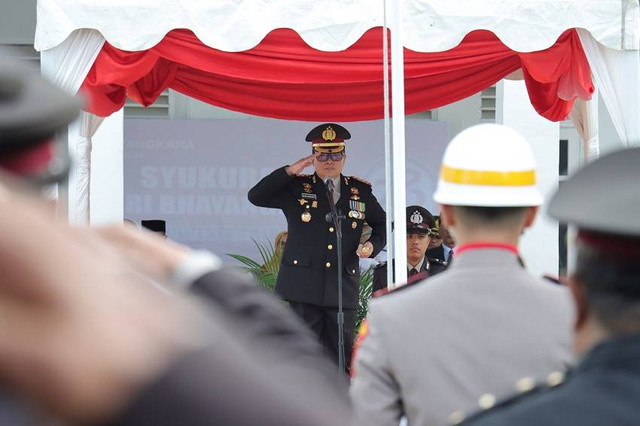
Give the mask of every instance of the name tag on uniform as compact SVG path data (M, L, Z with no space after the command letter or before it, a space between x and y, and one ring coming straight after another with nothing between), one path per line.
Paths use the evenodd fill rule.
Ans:
M310 199L315 200L317 199L317 195L312 193L302 193L301 195L303 199Z

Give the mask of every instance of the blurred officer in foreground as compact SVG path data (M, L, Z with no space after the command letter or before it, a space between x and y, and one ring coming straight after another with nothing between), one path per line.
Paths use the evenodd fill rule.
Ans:
M434 218L428 210L421 206L413 205L406 208L407 258L408 277L415 277L426 278L438 274L446 269L446 264L438 259L427 257L426 252L431 240L431 236L435 234L435 229L436 223ZM384 262L374 268L373 288L372 292L387 289L387 262Z
M576 265L569 281L577 311L574 335L574 352L582 358L564 382L561 377L521 389L519 394L498 403L494 409L480 414L466 424L477 426L518 426L561 425L566 426L637 425L640 418L640 221L638 215L640 211L640 147L616 152L586 165L560 187L549 205L549 214L563 223L578 227Z
M435 200L440 206L441 216L457 238L456 259L447 270L428 280L426 284L401 287L371 301L367 334L356 356L355 377L350 390L358 424L397 426L402 416L406 415L409 425L445 425L455 410L490 404L499 396L509 394L515 381L524 376L540 379L571 362L570 333L573 317L570 296L566 288L549 284L528 273L518 262L518 244L521 233L532 224L542 198L536 186L535 160L527 141L511 128L493 124L484 124L464 130L452 140L445 151Z
M288 228L288 237L276 283L276 291L319 337L329 356L338 362L338 327L336 318L338 303L338 274L342 275L343 283L344 337L346 368L350 359L359 298L359 258L375 257L385 244L385 213L372 192L371 184L356 177L341 175L346 161L345 142L352 136L344 127L334 123L325 123L314 128L307 134L306 141L311 142L312 154L297 161L291 165L280 167L257 183L248 193L248 200L256 206L281 209L286 217ZM335 208L345 216L342 222L342 271L338 270L338 252L336 232L333 222L327 222L327 215L331 212L327 192L329 185L333 187ZM372 229L371 235L367 241L360 245L360 238L365 220ZM303 170L313 164L315 171L313 175L302 175Z
M0 280L0 316L4 325L0 337L0 385L3 391L37 409L44 416L70 424L171 425L302 425L346 424L350 420L346 392L333 366L318 355L320 347L306 327L274 298L242 277L222 268L220 260L210 253L196 252L135 230L119 227L100 230L73 228L54 219L24 186L25 180L39 185L65 176L61 168L50 167L55 158L50 142L56 130L68 124L78 113L78 102L46 82L23 65L8 60L0 54L0 168ZM0 419L6 424L28 424L17 408L0 403ZM172 293L170 297L149 284L146 276L165 283Z

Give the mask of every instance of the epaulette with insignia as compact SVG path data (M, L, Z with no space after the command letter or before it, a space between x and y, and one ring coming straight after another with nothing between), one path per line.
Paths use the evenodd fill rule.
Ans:
M376 298L390 294L394 294L401 291L411 288L415 285L424 281L429 276L427 271L423 271L411 277L409 277L408 282L405 284L391 289L385 288L377 291L372 294L372 298Z
M354 176L350 176L349 178L360 182L365 184L369 186L373 186L372 185L370 182L358 177Z
M387 265L387 261L382 261L384 262L381 262L374 266L373 269L375 270Z
M449 425L455 426L467 424L465 422L476 420L496 410L510 406L522 400L549 390L556 388L564 382L565 378L565 374L559 371L555 371L548 376L544 382L537 383L532 377L525 377L518 380L515 384L516 393L503 399L498 401L494 395L490 394L484 394L479 398L478 403L479 409L469 415L460 410L448 415Z
M443 265L441 266L448 266L448 262L442 260L438 258L434 258L428 257L427 258L429 262L430 263Z

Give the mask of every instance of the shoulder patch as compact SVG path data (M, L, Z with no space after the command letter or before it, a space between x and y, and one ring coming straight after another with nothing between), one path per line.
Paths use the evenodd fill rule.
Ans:
M418 284L424 282L427 277L428 279L428 271L424 271L409 278L408 282L404 285L398 286L392 289L384 288L373 293L371 298L376 298L387 295L392 294L409 289Z
M375 270L387 265L387 261L382 261L384 262L381 262L375 266L374 267L373 269Z
M439 264L443 266L447 266L448 264L448 262L441 260L442 259L427 257L429 258L427 258L429 262L435 264Z
M349 179L353 179L354 180L365 184L369 186L373 186L372 185L370 182L355 176L350 176Z

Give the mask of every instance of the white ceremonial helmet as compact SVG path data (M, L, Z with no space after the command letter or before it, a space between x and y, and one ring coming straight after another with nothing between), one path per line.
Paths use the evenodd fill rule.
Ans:
M448 145L443 158L437 189L433 198L438 204L468 206L491 207L513 207L538 206L542 204L543 198L537 187L536 164L531 148L523 136L511 128L497 124L482 124L468 128L457 135Z

